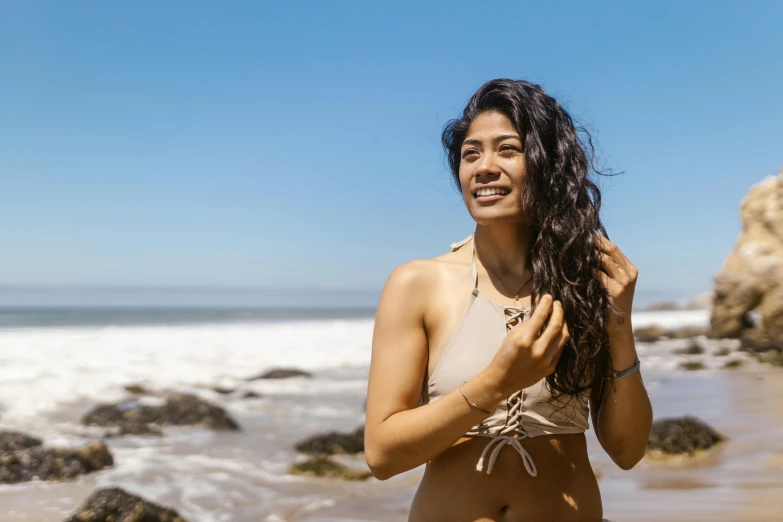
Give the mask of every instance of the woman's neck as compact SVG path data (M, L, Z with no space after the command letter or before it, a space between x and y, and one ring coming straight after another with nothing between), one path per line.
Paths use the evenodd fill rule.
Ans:
M509 224L487 226L477 225L474 234L475 247L479 253L482 263L489 265L491 270L498 276L506 280L523 279L527 271L529 252L531 241L531 230L526 222Z

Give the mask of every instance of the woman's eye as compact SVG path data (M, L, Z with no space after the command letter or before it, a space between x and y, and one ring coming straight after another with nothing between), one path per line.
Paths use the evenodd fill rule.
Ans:
M467 158L469 155L477 153L476 152L476 151L471 149L464 152L462 157L465 158Z
M501 147L500 151L505 151L509 150L517 152L519 150L515 147L508 145Z

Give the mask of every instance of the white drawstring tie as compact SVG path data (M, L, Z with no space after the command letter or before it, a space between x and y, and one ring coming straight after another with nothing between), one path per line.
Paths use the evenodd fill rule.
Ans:
M515 437L508 435L497 435L493 437L485 447L478 462L476 467L477 471L482 471L483 467L484 457L491 446L496 445L490 455L487 470L487 474L491 473L492 468L501 449L504 445L509 445L519 453L522 458L525 467L529 474L534 477L537 475L537 470L531 455L521 444L520 440L526 438L527 434L522 432L519 437Z

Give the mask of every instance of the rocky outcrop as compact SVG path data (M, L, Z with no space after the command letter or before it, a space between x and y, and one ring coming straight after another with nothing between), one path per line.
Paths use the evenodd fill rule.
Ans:
M33 480L52 481L66 480L113 465L113 457L103 443L95 443L79 449L63 448L45 448L39 439L15 432L0 432L0 484L11 484Z
M711 319L712 336L737 338L746 335L746 329L760 330L755 336L769 339L779 351L783 345L783 170L777 177L771 176L752 187L741 203L741 217L743 229L732 251L726 259L720 272L714 279L715 293ZM757 309L761 318L760 324L756 324L748 314Z
M352 454L359 453L364 451L364 426L361 426L353 432L347 433L332 431L315 435L299 442L294 446L297 451L314 455L328 455L344 453Z
M82 423L86 425L94 425L119 429L119 434L160 434L160 426L202 426L217 430L238 430L239 426L233 418L222 408L189 394L174 394L169 396L163 406L153 406L145 405L136 400L129 400L114 404L98 406L83 417Z
M107 488L98 490L87 498L77 512L68 518L65 522L186 522L175 510L165 508L148 501L136 495L131 494L119 488Z
M725 437L706 424L691 416L687 416L679 418L668 418L656 420L652 426L647 445L647 455L655 457L678 455L692 455L699 451L710 449L719 443L725 441Z

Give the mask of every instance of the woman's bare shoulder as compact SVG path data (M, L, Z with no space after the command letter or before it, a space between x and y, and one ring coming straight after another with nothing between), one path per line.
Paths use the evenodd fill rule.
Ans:
M398 266L393 270L388 278L386 285L409 290L420 294L428 291L437 290L438 286L464 270L465 263L455 251L449 251L431 258L421 258L408 261Z

